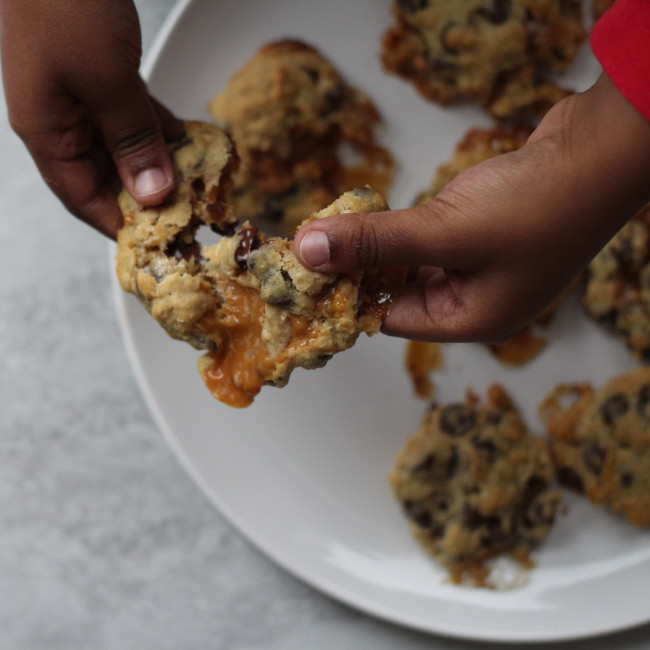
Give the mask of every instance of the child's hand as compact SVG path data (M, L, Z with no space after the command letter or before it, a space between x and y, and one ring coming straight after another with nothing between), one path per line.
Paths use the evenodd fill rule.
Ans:
M605 75L587 92L567 98L550 111L523 149L493 158L461 174L427 205L393 212L337 216L313 222L299 231L294 248L303 264L321 270L347 271L376 267L410 266L415 277L394 303L383 329L386 333L425 340L454 341L472 340L493 342L504 340L533 319L579 272L635 211L650 199L650 123L628 103Z
M138 72L141 54L141 37L137 13L131 0L0 0L3 73L10 123L25 142L46 182L71 212L107 235L114 238L121 222L115 191L121 182L140 203L151 205L161 202L173 188L173 171L163 136L178 137L182 131L181 125L171 114L150 98Z

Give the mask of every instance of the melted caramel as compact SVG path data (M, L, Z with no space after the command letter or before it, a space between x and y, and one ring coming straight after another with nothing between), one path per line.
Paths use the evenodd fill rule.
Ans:
M408 342L405 361L406 368L412 382L415 394L425 399L429 399L433 396L434 390L434 384L431 378L431 374L442 367L442 345L438 343L432 343L413 340Z
M221 343L216 352L207 353L202 359L200 366L200 372L208 388L217 399L236 408L240 408L250 405L265 381L257 369L269 364L269 355L261 339L261 326L260 321L264 308L264 303L255 291L234 283L228 283L222 290L224 301L223 309L224 317L218 326Z
M505 365L514 367L522 365L533 359L545 348L548 342L546 338L534 334L530 327L526 327L513 336L512 338L500 344L489 345L490 351L496 356L499 361Z
M320 334L309 319L295 314L289 315L289 322L292 328L292 335L288 344L279 356L271 355L262 338L262 319L266 305L256 291L233 282L228 282L220 289L224 299L222 320L210 327L215 333L213 338L220 341L217 352L208 352L201 358L199 370L208 388L217 399L231 406L238 408L249 406L275 368L301 349L310 346ZM342 282L326 289L316 306L316 314L325 314L336 319L344 314L350 299L351 285L347 282Z

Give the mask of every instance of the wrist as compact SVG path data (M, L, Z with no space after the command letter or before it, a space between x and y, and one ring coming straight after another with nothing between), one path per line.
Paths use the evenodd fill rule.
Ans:
M622 185L622 190L630 192L639 203L639 208L650 200L650 121L635 108L617 88L604 72L595 85L583 94L583 102L587 107L585 111L585 121L593 137L595 150L600 157L603 165L617 182Z
M650 201L650 122L629 103L604 72L596 83L587 91L568 97L548 112L528 142L541 148L547 157L555 162L558 193L575 208L575 216L583 215L589 227L594 227L605 236L614 234L633 214Z

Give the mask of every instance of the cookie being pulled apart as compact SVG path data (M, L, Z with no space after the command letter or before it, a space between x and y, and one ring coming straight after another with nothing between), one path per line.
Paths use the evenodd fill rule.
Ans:
M170 199L162 206L147 208L138 204L124 191L119 200L125 223L118 236L117 272L122 288L135 295L170 335L206 352L199 362L200 373L216 398L234 407L248 406L265 383L284 387L295 367L321 368L333 354L352 346L361 332L376 333L388 309L392 289L387 275L372 272L348 274L321 273L308 270L296 260L290 240L277 237L268 238L247 222L236 233L204 247L195 239L200 225L209 224L222 232L233 224L232 210L222 199L228 189L236 155L227 136L215 126L189 122L186 127L186 139L170 147L177 175L176 187ZM311 219L342 213L388 210L382 196L365 186L345 193ZM212 162L206 176L206 161Z

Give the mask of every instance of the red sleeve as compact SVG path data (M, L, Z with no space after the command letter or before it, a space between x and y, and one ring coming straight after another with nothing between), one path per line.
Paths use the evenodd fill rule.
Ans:
M650 0L619 0L604 15L595 26L591 38L592 49L604 70L626 99L640 111L650 121Z

